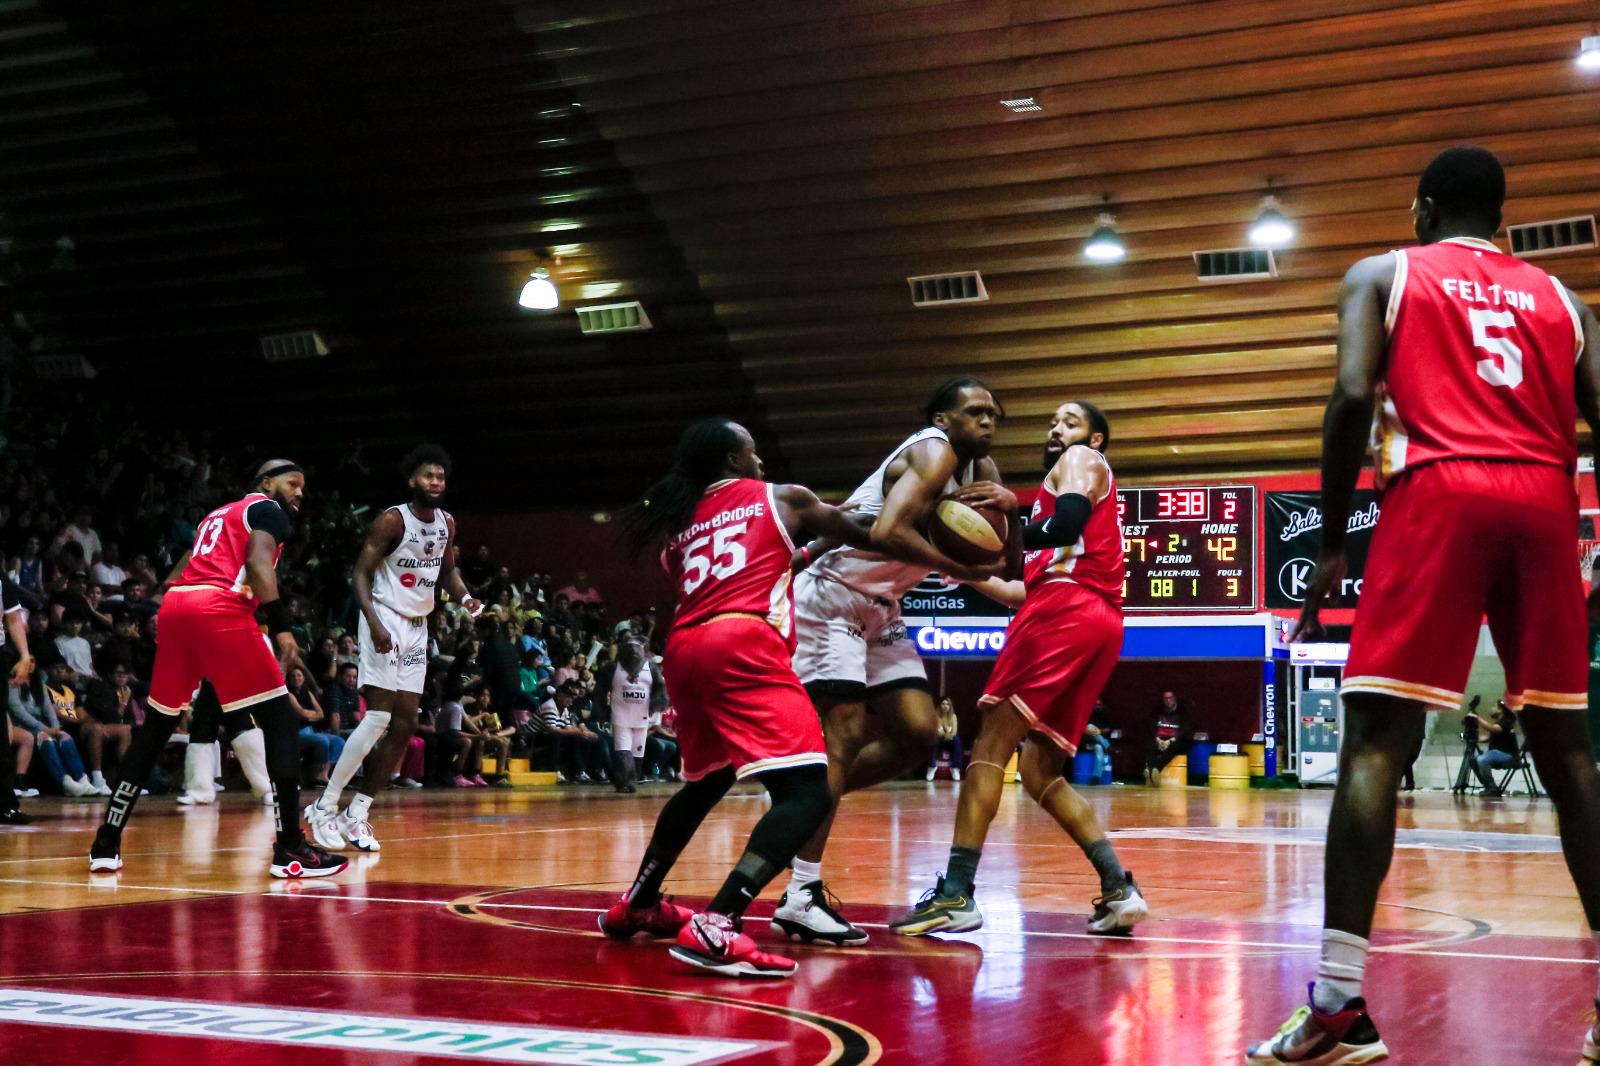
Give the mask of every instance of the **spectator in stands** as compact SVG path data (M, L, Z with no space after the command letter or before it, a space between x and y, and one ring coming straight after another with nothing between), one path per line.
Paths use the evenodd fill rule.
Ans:
M88 747L89 764L93 772L92 779L97 786L102 779L105 751L109 747L119 765L132 743L134 727L143 721L145 708L132 689L132 675L126 666L119 664L113 667L108 681L96 676L78 676L80 703L87 715L95 721L98 727L90 737Z
M588 772L591 767L598 769L600 756L600 738L596 732L577 723L571 711L578 694L574 685L570 683L556 689L550 699L539 708L538 722L540 733L554 738L558 783L590 783L597 779Z
M79 751L88 755L89 779L99 795L110 796L111 790L104 777L99 759L102 746L99 736L100 724L84 708L77 688L78 676L69 664L57 654L47 667L38 692L38 701L48 720L53 719L59 727L72 736Z
M482 738L468 730L466 704L473 701L456 678L446 682L444 698L435 721L435 730L441 755L448 757L449 763L438 775L457 788L487 787L487 783L479 778L478 771L481 767Z
M677 713L670 706L652 717L650 731L646 745L644 781L678 780L681 762L676 731Z
M459 564L459 570L469 590L482 599L484 590L496 573L498 569L492 559L488 545L480 544L469 558Z
M1150 777L1157 777L1177 756L1187 754L1189 746L1186 712L1181 708L1174 690L1164 690L1161 694L1161 702L1152 717L1152 723L1154 738L1147 765Z
M511 750L511 741L516 731L514 726L503 722L496 710L494 690L485 684L477 689L475 711L464 718L464 731L476 737L482 753L480 759L486 761L492 757L497 768L497 784L510 788L510 782L505 779ZM482 777L481 768L472 776L472 784L480 787L490 783Z
M285 680L291 705L302 722L299 734L301 751L310 753L316 779L319 784L325 784L330 765L339 759L345 743L318 699L304 668L297 665L291 667Z
M550 650L546 637L545 624L541 617L532 617L524 624L522 641L523 651L536 650L543 654L547 663L551 662Z
M45 765L52 780L66 795L75 797L98 796L99 792L89 779L74 738L62 728L51 700L40 700L37 688L32 685L13 685L8 690L8 718L15 728L13 736L20 732L27 740L30 752L36 752ZM17 761L17 778L19 783L24 781L29 767L27 754L19 747Z
M36 596L43 597L47 582L52 575L50 564L41 554L41 539L37 536L28 536L25 541L19 560L16 581L22 589Z
M101 538L94 528L92 512L86 508L81 508L75 511L73 521L62 529L55 539L53 546L58 550L71 541L77 543L83 560L93 559L103 551Z
M127 579L127 573L120 565L120 549L117 543L108 543L99 558L94 561L90 571L91 581L102 588L108 595L120 595L122 583Z
M337 673L332 684L327 687L326 709L336 715L341 732L353 728L365 712L365 704L358 685L359 669L357 663L345 663L337 667Z
M501 622L485 619L480 621L478 626L483 642L479 658L484 680L495 708L502 709L509 715L517 696L521 693L520 676L521 658L519 632L516 623L509 620Z
M58 625L54 640L57 651L74 673L82 677L94 676L92 649L87 639L83 638L84 621L82 615L70 613Z
M1521 750L1516 735L1517 715L1501 700L1493 720L1479 719L1480 742L1486 742L1489 748L1473 757L1473 768L1483 787L1482 795L1486 797L1501 797L1506 793L1495 784L1491 771L1507 768L1516 764Z
M1097 699L1080 742L1079 751L1095 754L1097 771L1102 758L1109 759L1111 750L1110 727L1103 700Z
M603 598L599 590L590 584L587 571L579 570L572 583L557 591L556 596L565 598L569 605L578 604L598 604L602 602Z
M137 580L145 585L147 594L162 582L151 565L149 556L145 553L138 553L133 558L128 567L128 578Z
M940 740L933 754L925 776L927 781L933 781L942 758L947 759L953 781L960 782L963 763L963 747L959 732L959 725L952 699L944 698L938 703Z
M123 582L120 599L123 609L137 619L156 613L158 606L150 601L149 596L151 586L142 578L137 576L130 576Z

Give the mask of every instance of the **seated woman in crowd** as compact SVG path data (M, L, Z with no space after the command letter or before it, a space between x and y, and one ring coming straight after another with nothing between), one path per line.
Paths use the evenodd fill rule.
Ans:
M335 724L324 711L303 667L296 665L290 669L286 678L286 685L292 706L302 722L299 734L301 751L311 753L315 776L318 784L326 784L330 765L337 761L344 748L345 740L338 734Z
M480 762L491 756L495 759L499 774L504 775L507 771L511 747L511 740L516 728L504 724L493 708L491 690L486 686L480 686L475 692L476 704L472 713L464 718L464 731L476 737L479 744ZM472 778L472 784L477 788L488 784L479 771ZM508 788L510 782L502 782Z
M676 730L676 712L670 707L652 715L649 732L646 743L644 781L678 781L681 765Z
M63 729L55 711L55 704L48 700L41 702L33 685L11 687L8 692L8 720L12 727L12 738L16 745L16 775L20 794L26 797L37 794L37 790L24 788L33 755L36 751L55 785L67 795L76 797L98 796L99 792L90 782L73 737Z
M482 736L468 730L466 704L473 699L466 695L459 680L451 679L446 684L443 701L436 717L434 725L440 755L449 760L437 776L458 788L487 787L487 783L478 775L482 756Z

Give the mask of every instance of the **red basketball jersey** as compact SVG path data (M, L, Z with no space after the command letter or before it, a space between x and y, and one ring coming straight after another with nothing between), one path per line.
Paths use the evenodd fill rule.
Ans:
M1500 251L1490 242L1469 238L1454 238L1434 244L1395 251L1396 272L1386 317L1389 342L1372 442L1380 481L1426 463L1453 458L1528 462L1576 468L1574 369L1583 344L1581 319L1556 280L1544 271Z
M211 586L241 595L253 611L258 605L247 583L245 566L251 530L247 513L252 506L264 502L272 502L270 497L261 493L252 493L239 500L212 511L199 523L189 561L175 586ZM282 550L281 541L274 554L274 567Z
M771 484L751 479L732 479L712 484L698 502L689 525L670 540L663 554L664 563L680 593L674 629L695 625L722 613L747 613L765 618L793 649L795 639L790 588L790 569L795 547L779 516Z
M1100 595L1116 607L1121 608L1125 576L1123 533L1118 513L1116 482L1112 474L1107 496L1093 506L1090 517L1078 541L1072 546L1028 552L1024 558L1024 581L1029 594L1046 582L1064 580L1078 584ZM1048 489L1048 480L1041 486L1029 519L1036 520L1042 515L1054 514L1056 495Z

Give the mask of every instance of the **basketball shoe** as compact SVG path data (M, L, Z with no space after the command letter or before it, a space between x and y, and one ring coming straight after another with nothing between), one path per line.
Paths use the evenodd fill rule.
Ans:
M347 810L334 819L334 832L347 840L356 848L364 852L376 852L382 849L376 838L371 825L366 819L352 816Z
M325 810L316 800L304 807L303 816L310 829L312 838L316 845L326 850L341 850L345 847L346 841L340 830L340 818L338 812Z
M598 923L600 929L609 939L626 941L641 931L653 938L675 937L695 914L689 909L677 905L663 896L652 906L634 908L630 904L625 894L599 916Z
M1134 881L1131 873L1124 872L1125 882L1114 891L1093 900L1094 911L1087 924L1087 931L1094 934L1126 934L1138 923L1150 915L1148 905Z
M921 936L936 932L962 932L980 929L984 923L983 916L971 895L949 896L944 893L944 878L940 877L934 888L925 894L916 906L888 923L891 931L908 936Z
M838 913L839 901L819 879L793 892L785 891L771 920L772 931L808 943L820 941L838 946L863 944L869 939L868 934Z
M120 831L103 824L97 832L91 848L89 871L103 873L114 872L122 868L123 863L120 857Z
M1298 1063L1307 1066L1354 1066L1382 1061L1390 1056L1367 1012L1364 999L1358 998L1349 1001L1340 1012L1322 1014L1312 1003L1298 1008L1271 1039L1255 1045L1247 1050L1246 1063L1261 1065L1265 1064Z
M273 878L317 878L335 875L343 871L349 863L346 859L334 856L303 838L298 844L290 848L276 844L269 872Z
M668 950L673 958L690 966L728 976L771 978L786 978L792 976L798 966L793 960L761 951L749 936L741 932L737 923L727 916L711 913L699 913L693 915L678 933L676 943Z

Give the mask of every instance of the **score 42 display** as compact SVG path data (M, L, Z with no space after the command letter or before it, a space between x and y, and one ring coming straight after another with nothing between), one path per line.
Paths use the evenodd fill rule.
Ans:
M1164 488L1131 488L1118 490L1118 507L1124 534L1125 561L1124 610L1154 612L1255 610L1257 605L1256 496L1251 485Z

